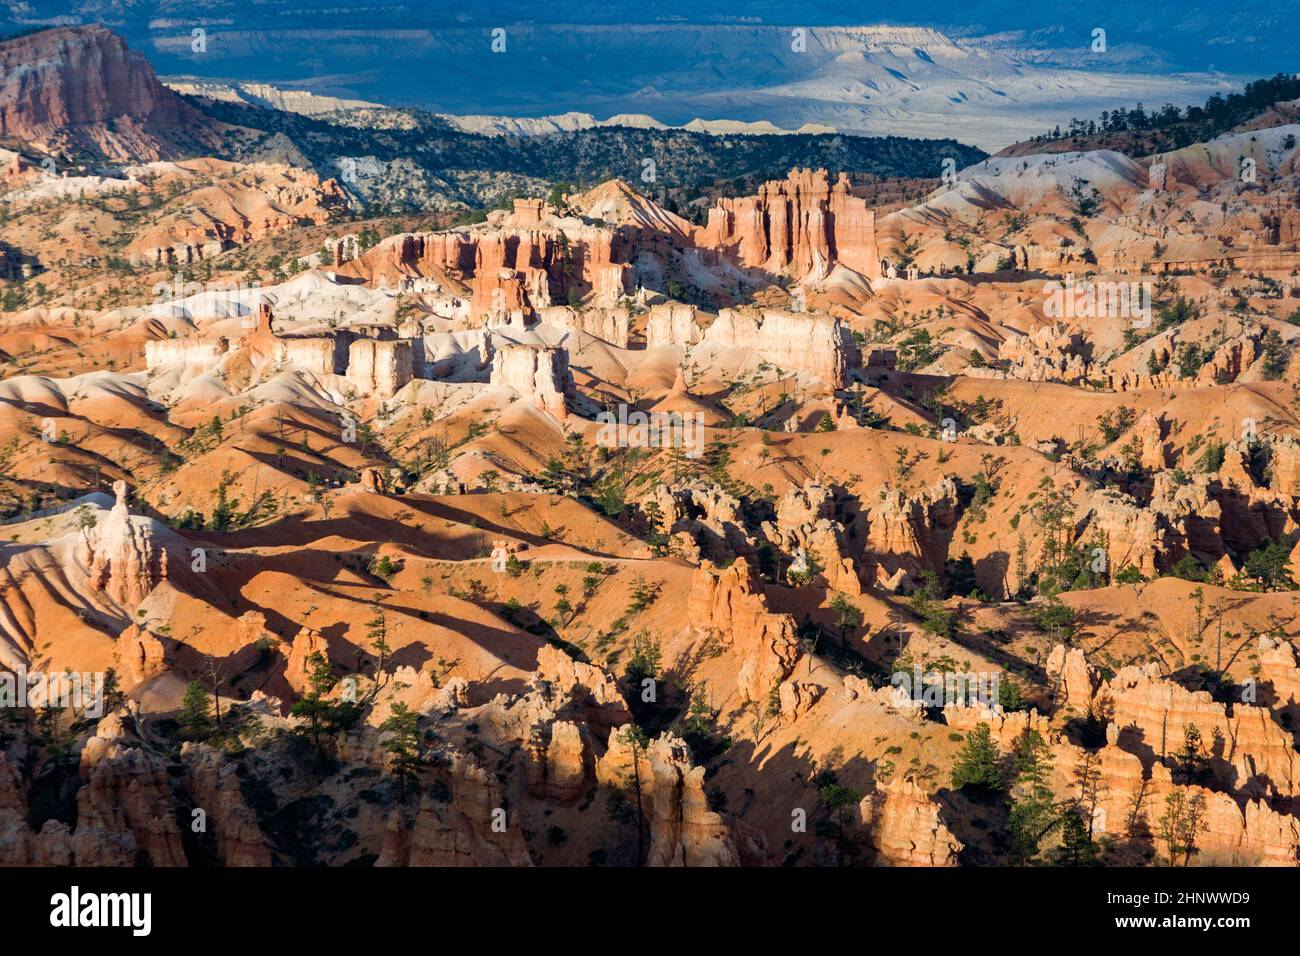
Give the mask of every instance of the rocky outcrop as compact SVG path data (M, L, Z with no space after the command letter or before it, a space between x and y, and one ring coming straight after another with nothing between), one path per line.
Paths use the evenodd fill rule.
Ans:
M305 222L324 224L346 213L350 203L347 193L332 179L321 180L314 172L276 163L238 164L215 159L197 159L163 167L158 177L171 177L186 189L184 204L174 209L165 207L162 214L136 233L124 253L135 264L160 268L194 265L234 248L292 229ZM217 305L227 297L214 287L199 302ZM238 298L232 291L228 299Z
M1046 735L1048 720L1035 709L1024 711L1006 711L999 703L987 708L979 704L964 704L957 702L950 702L943 707L944 722L956 731L967 733L980 724L988 725L993 740L1003 749L1008 749L1030 729Z
M1109 720L1118 731L1114 740L1127 752L1140 755L1144 766L1175 767L1186 744L1188 731L1194 728L1208 772L1219 789L1248 798L1293 797L1300 782L1300 765L1297 761L1292 736L1274 721L1270 708L1246 702L1227 705L1215 701L1207 691L1190 691L1161 675L1157 662L1126 667L1104 682L1078 651L1056 646L1049 658L1049 673L1059 676L1058 708L1064 698L1079 712L1091 711ZM1280 656L1270 664L1277 672L1290 670Z
M598 763L597 776L602 785L619 789L635 800L639 796L641 808L649 827L649 846L646 862L648 866L734 866L740 864L736 848L722 815L709 810L704 788L704 768L691 766L689 746L679 738L667 734L650 742L647 748L634 748L625 735L615 733L611 735L608 751Z
M1087 714L1094 703L1102 679L1095 670L1088 666L1083 650L1079 648L1069 648L1063 644L1056 644L1050 653L1046 665L1046 672L1049 685L1053 689L1054 705L1057 710L1072 710L1080 715Z
M618 307L603 308L599 307L577 309L566 306L554 306L537 310L540 322L552 324L560 328L579 331L620 348L627 348L630 325L630 313L626 308Z
M1072 330L1061 324L1051 324L1038 327L1027 334L1010 336L999 344L998 358L1010 363L1009 374L1013 377L1029 381L1055 381L1076 383L1089 378L1091 365L1087 357L1089 346L1082 334Z
M224 338L208 339L184 338L151 340L145 343L146 366L150 371L173 364L191 364L205 369L214 367L218 361L228 350L228 341Z
M658 484L652 489L650 501L658 511L658 529L671 536L689 535L694 544L694 552L721 563L739 555L753 554L756 542L747 531L740 500L714 484L702 480L678 485Z
M435 710L444 711L453 711L468 706L469 702L469 683L464 677L453 677L435 691L432 701Z
M561 349L543 348L519 344L509 344L497 349L493 357L490 379L491 384L510 388L533 401L539 408L562 419L566 414L566 397L574 394L574 384L568 368L567 352Z
M1273 436L1269 444L1269 489L1284 495L1300 497L1300 441L1292 436Z
M537 797L564 802L574 801L584 790L588 777L586 764L588 752L580 725L567 721L556 721L550 724L536 726L527 744L528 759L527 774L529 792Z
M701 338L701 344L719 349L738 348L754 352L782 369L798 369L806 372L832 387L841 387L845 384L848 370L859 363L858 351L847 328L837 319L830 316L786 312L775 310L745 310L723 309Z
M530 285L535 295L542 293L539 272L529 274L527 264L535 258L536 242L530 240L521 250L518 238L501 234L480 236L474 247L474 265L470 283L472 291L471 310L474 316L490 315L517 310L530 311L537 307L550 305L549 288L543 301L535 302L529 300L528 292ZM549 254L549 240L541 239L543 255ZM523 264L526 270L521 273L515 263Z
M196 809L202 809L204 823L213 840L217 862L224 866L270 866L273 860L255 815L245 802L241 792L237 765L226 760L220 752L205 744L189 742L182 747L181 760L185 767L184 786Z
M893 684L877 688L872 686L871 681L850 675L843 677L844 685L843 695L846 701L870 702L883 708L891 714L897 715L915 723L920 723L927 719L924 700L910 693L908 688Z
M71 832L65 823L48 819L39 833L34 833L23 815L14 811L0 810L0 866L56 866L67 867L75 864L71 842ZM105 852L97 857L105 865L127 865L131 862L125 854L114 855L111 847L104 847Z
M152 519L132 517L127 506L127 491L125 482L117 480L114 484L115 502L110 511L91 528L83 528L77 546L77 558L88 571L91 584L120 606L134 608L167 576L167 552L156 540Z
M763 527L764 534L786 554L794 554L802 550L807 557L815 557L831 589L849 594L861 594L861 583L846 544L843 525L835 518L835 502L832 489L810 478L802 487L793 487L776 503L776 523L766 522Z
M1159 415L1154 415L1150 412L1144 412L1134 427L1133 434L1140 447L1140 464L1143 469L1154 472L1163 471L1167 466L1167 457L1164 444L1164 423Z
M387 341L364 338L353 342L350 347L347 380L359 395L372 396L383 399L392 397L413 378L413 357L411 341L393 340Z
M944 478L923 491L911 492L886 486L877 500L866 503L859 520L865 523L865 553L868 566L874 566L874 579L879 587L890 590L909 583L922 569L940 567L945 553L943 538L957 523L958 492L955 482L950 478Z
M559 648L547 644L539 647L537 669L533 677L535 685L545 685L549 694L559 695L577 707L585 722L597 727L610 728L621 725L630 719L630 714L613 675L599 666L575 660Z
M159 82L144 56L128 49L122 39L100 25L49 29L0 43L0 137L30 143L49 152L90 152L115 161L144 162L200 151L210 152L220 145L222 126L204 115Z
M824 688L819 685L790 679L778 684L778 697L781 720L788 725L794 723L815 705L824 692Z
M946 867L958 865L958 855L964 847L943 822L939 807L918 783L900 777L892 779L863 798L859 807L862 823L868 828L868 843L875 851L877 865Z
M1263 355L1258 335L1245 335L1240 338L1220 345L1206 363L1200 367L1195 378L1195 384L1199 387L1228 384L1235 382Z
M513 228L532 229L540 227L548 216L553 212L544 199L536 198L514 198L513 203L513 210L511 214L505 221L504 225Z
M566 223L563 227L517 228L511 224L521 220L509 218L486 231L407 234L385 240L364 255L340 266L341 273L391 285L404 279L427 278L469 289L469 317L480 324L485 318L518 311L527 315L576 297L595 307L614 307L627 290L629 267L620 260L620 241L612 229Z
M646 334L647 348L655 348L663 346L675 346L683 348L690 348L701 340L704 330L697 322L695 306L674 302L667 302L651 306L647 320Z
M276 363L279 367L288 366L302 369L318 376L334 374L336 369L335 357L337 348L334 339L322 337L303 337L281 339Z
M1294 796L1300 783L1300 772L1291 735L1275 723L1268 708L1239 703L1230 710L1206 692L1191 692L1159 675L1158 664L1125 668L1099 690L1102 711L1120 728L1120 745L1128 751L1148 754L1147 761L1173 762L1184 745L1186 731L1194 725L1202 739L1211 772L1221 789L1249 797Z
M1300 728L1300 664L1297 660L1295 649L1288 641L1260 635L1258 639L1258 655L1260 691L1257 702L1270 708L1285 727Z
M26 813L27 809L22 778L19 768L10 763L4 752L0 751L0 813L10 812L22 815Z
M736 682L744 699L764 701L772 690L789 675L798 656L798 646L793 622L788 615L772 613L752 568L746 559L741 558L719 571L703 567L696 571L687 604L688 630L697 635L713 635L734 648L741 660Z
M186 864L172 810L171 796L164 765L125 737L119 717L112 713L101 720L95 735L88 740L82 752L75 830L60 820L48 819L39 832L32 832L26 818L27 808L19 775L0 753L0 864L22 866L177 866Z
M1148 844L1149 852L1165 863L1169 849L1160 835L1160 818L1167 812L1169 797L1179 793L1185 803L1199 796L1206 803L1192 861L1195 865L1220 866L1296 866L1300 855L1300 820L1270 808L1263 799L1240 800L1230 794L1198 786L1175 783L1169 769L1159 763L1147 770L1142 759L1117 744L1108 744L1088 759L1102 784L1091 816L1094 838L1108 837ZM1056 789L1064 794L1079 791L1073 775L1086 758L1082 749L1057 741L1052 746Z
M389 817L381 851L375 866L446 867L508 866L531 866L532 862L519 826L511 820L496 778L469 756L455 753L451 759L451 801L447 805L424 795L412 820L405 809L396 810Z
M605 230L593 230L590 234L580 237L576 245L579 269L590 287L590 301L597 306L612 306L628 292L629 266L616 261L613 232Z
M709 212L707 226L697 234L697 245L718 250L744 268L756 268L802 281L818 281L827 277L836 265L842 265L872 279L881 275L875 228L875 212L862 200L852 195L850 184L843 173L832 187L826 170L794 169L786 179L762 183L756 197L723 198Z
M288 653L284 675L286 682L294 693L301 695L310 692L309 676L311 669L308 659L314 654L320 653L328 662L329 658L329 649L325 638L313 628L302 627L294 637Z
M65 858L60 860L58 850L32 832L27 820L27 807L22 776L18 768L0 750L0 866L56 865L70 863L70 854L64 841ZM56 823L62 830L60 834L66 842L66 827Z
M477 711L476 719L494 739L520 745L526 757L525 767L530 794L568 802L579 797L593 777L594 753L613 730L631 719L614 677L601 667L575 660L559 649L545 644L538 650L538 667L532 676L530 689L523 695L499 694ZM458 707L467 704L468 692L459 695ZM440 691L435 700L441 708L445 694Z
M84 783L77 795L77 826L71 837L72 854L78 866L121 865L146 859L153 866L180 866L186 863L175 818L169 811L173 799L165 765L127 735L119 716L111 713L101 720L94 735L87 741L81 753L80 774Z
M1090 493L1076 526L1080 528L1079 541L1102 540L1106 542L1108 565L1114 573L1127 567L1135 568L1147 577L1154 577L1169 570L1183 554L1194 553L1207 565L1226 553L1220 531L1222 508L1212 495L1211 476L1197 475L1186 482L1175 480L1171 472L1161 472L1154 477L1151 501L1144 508L1132 497L1112 489L1098 489Z
M136 624L132 624L119 634L115 648L115 668L121 688L128 692L140 684L164 672L166 668L166 653L164 644L158 636Z

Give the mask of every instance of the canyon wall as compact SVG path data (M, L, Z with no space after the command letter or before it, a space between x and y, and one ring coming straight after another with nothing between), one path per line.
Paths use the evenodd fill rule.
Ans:
M852 195L848 181L842 174L832 187L826 170L794 169L786 179L764 183L755 197L722 198L709 213L707 225L697 236L697 245L725 252L744 268L757 268L803 281L816 281L826 278L836 265L842 265L872 279L881 276L875 229L875 213L864 200Z

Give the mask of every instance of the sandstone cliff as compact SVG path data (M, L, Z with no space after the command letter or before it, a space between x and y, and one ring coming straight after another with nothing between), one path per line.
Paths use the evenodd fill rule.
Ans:
M219 147L223 127L201 114L174 92L161 85L144 56L128 49L122 39L100 25L77 27L59 27L0 43L0 136L26 141L57 155L86 155L121 161L151 161Z

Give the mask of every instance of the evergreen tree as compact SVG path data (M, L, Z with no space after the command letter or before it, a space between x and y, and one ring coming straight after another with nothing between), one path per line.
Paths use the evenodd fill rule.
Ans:
M1201 732L1195 724L1189 722L1184 729L1184 740L1183 745L1176 758L1177 766L1186 784L1198 784L1208 765L1208 758L1205 754Z
M1292 590L1295 586L1289 574L1290 551L1294 546L1283 537L1275 541L1267 541L1260 547L1250 553L1243 565L1242 574L1254 582L1259 590L1268 591Z
M209 695L207 691L199 681L191 681L187 687L182 702L182 710L179 720L187 735L198 738L207 734L211 728Z
M957 758L952 773L952 786L959 789L969 786L975 789L990 792L1002 789L1003 783L999 767L999 752L991 737L990 728L987 723L980 723L967 734L965 743Z
M713 742L716 733L714 713L707 700L707 683L701 682L695 689L685 718L682 736L690 746L698 761L701 752Z
M1025 733L1018 742L1013 758L1015 779L1011 789L1008 825L1010 841L1010 854L1014 864L1025 865L1036 861L1042 839L1061 822L1055 808L1053 793L1049 785L1052 767L1050 753L1044 740L1038 732L1030 730Z
M1269 329L1263 336L1261 343L1264 360L1262 364L1263 377L1267 380L1273 381L1280 380L1284 375L1289 364L1290 348L1288 344L1283 341L1279 332L1275 329Z
M842 594L837 594L831 603L830 608L834 614L836 624L839 630L841 657L847 655L847 637L850 632L860 626L863 620L862 611L853 604Z
M628 745L631 751L631 773L628 781L633 791L635 803L637 834L637 850L636 865L640 866L644 859L646 827L646 823L643 799L643 782L641 778L641 763L645 758L650 741L645 731L635 723L629 723L620 732L621 740Z
M861 802L863 794L853 789L834 782L820 788L819 795L822 802L835 824L836 829L837 857L842 864L844 858L844 827L846 815L850 807L855 807Z
M978 590L978 583L976 579L974 562L968 553L964 552L958 559L948 561L947 572L948 581L947 592L948 596L955 596L966 597Z
M1077 810L1067 810L1061 819L1061 844L1053 850L1054 863L1064 866L1085 866L1096 865L1098 861L1099 849L1089 832L1089 826Z
M1022 692L1017 681L1008 675L1003 675L998 685L998 702L1006 712L1024 710L1024 701Z
M1168 866L1174 866L1181 856L1183 866L1187 866L1197 850L1196 842L1199 834L1208 828L1205 820L1206 804L1205 795L1198 793L1189 799L1181 788L1166 796L1165 810L1157 824L1157 834L1165 842Z
M388 755L391 771L398 781L400 794L405 797L408 785L417 782L420 763L420 734L418 726L419 715L406 704L400 701L393 704L391 714L380 726L380 731L387 734L380 748Z
M373 617L366 622L367 634L376 655L375 683L370 695L371 700L377 694L384 680L384 668L392 649L387 641L387 630L386 619L383 607L378 603L383 595L376 593L370 607Z
M328 755L327 743L330 738L353 724L360 713L355 703L345 701L335 702L325 697L338 683L329 662L321 652L315 652L307 657L308 681L311 690L292 705L290 712L292 716L306 718L306 726L297 732L308 740L319 762L324 763Z

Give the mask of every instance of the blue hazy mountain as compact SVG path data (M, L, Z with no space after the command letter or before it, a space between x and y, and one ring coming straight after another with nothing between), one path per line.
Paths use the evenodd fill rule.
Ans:
M1286 28L1296 4L1248 0L1230 4L1205 0L1153 0L1143 4L1024 0L920 0L891 7L834 3L825 0L733 2L668 0L598 5L574 0L457 3L360 0L344 5L314 0L261 0L257 4L212 0L65 0L8 5L10 32L41 23L103 21L148 55L160 74L253 81L344 97L451 113L534 117L577 112L599 118L632 113L676 126L697 118L766 121L791 130L810 123L850 133L949 136L992 148L1082 115L1119 105L1197 102L1252 77L1295 68L1294 45ZM1105 30L1105 50L1095 49L1095 30ZM196 52L191 31L206 30Z

